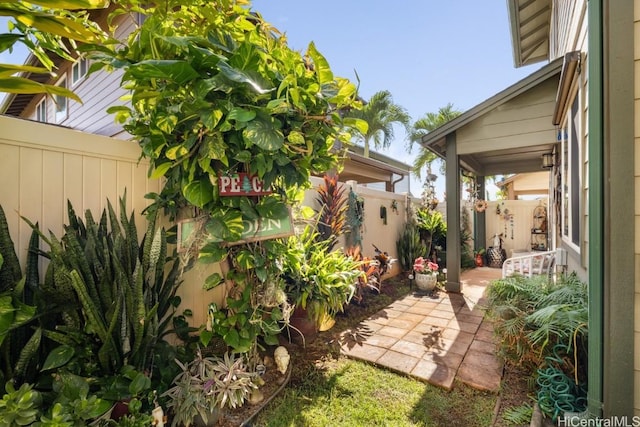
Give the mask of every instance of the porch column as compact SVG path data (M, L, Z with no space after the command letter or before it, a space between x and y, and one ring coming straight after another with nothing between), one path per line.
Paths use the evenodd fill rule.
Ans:
M486 234L486 218L485 211L479 212L475 211L474 232L474 250L478 250L481 248L485 248L487 243ZM476 179L477 187L478 199L486 200L485 183L485 176L478 176Z
M460 179L460 166L457 153L456 140L456 132L446 135L446 181L445 185L447 197L446 209L447 219L447 236L446 234L447 252L446 262L447 272L447 281L445 287L446 291L453 292L461 292L460 274L461 268L460 238L461 208Z

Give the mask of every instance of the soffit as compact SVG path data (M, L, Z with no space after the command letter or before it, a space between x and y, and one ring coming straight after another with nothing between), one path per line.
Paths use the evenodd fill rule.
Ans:
M532 64L549 59L549 39L552 3L552 0L507 0L508 7L514 62L516 67Z
M365 157L361 154L351 151L358 148L357 146L350 148L344 163L344 167L339 176L341 181L354 180L360 183L391 182L398 176L408 176L411 170L411 166L400 162L378 153L370 152L370 157Z

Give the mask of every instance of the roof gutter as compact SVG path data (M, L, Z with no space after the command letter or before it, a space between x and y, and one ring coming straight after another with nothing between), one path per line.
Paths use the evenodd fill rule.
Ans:
M573 51L565 54L564 56L561 74L552 121L553 125L558 126L567 109L567 99L568 101L570 91L576 78L580 74L581 64L581 53L578 51Z

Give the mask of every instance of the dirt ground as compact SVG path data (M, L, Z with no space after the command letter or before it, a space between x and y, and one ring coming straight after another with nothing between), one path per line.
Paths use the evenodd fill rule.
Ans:
M387 281L380 295L369 295L362 304L350 304L345 313L337 316L335 326L329 331L321 332L315 340L304 347L298 344L290 343L283 337L280 342L289 350L291 357L290 369L286 376L281 375L272 364L272 360L267 356L266 361L267 369L264 376L265 384L260 390L264 396L264 400L256 404L246 404L240 408L225 411L219 425L225 427L235 427L257 414L266 404L269 400L284 388L301 380L312 369L320 369L328 364L335 363L341 357L337 343L337 338L340 332L358 323L396 299L408 291L408 284L397 278L392 278ZM508 363L504 370L503 379L494 417L493 427L504 427L518 425L504 421L503 416L507 409L520 406L526 402L532 403L527 382L527 376L522 370Z

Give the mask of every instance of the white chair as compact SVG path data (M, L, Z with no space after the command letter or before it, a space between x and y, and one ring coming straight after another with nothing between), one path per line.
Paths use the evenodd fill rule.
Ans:
M531 277L534 275L545 275L550 277L556 264L558 252L556 250L552 251L536 252L531 252L528 254L509 258L505 260L502 266L502 278L504 278L515 274L519 274L527 277Z

